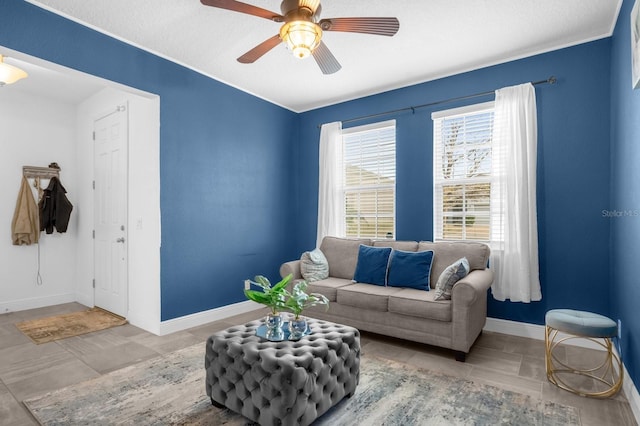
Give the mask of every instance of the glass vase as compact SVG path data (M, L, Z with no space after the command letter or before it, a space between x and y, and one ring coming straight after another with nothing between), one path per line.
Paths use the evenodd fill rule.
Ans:
M275 314L271 313L266 316L265 320L266 330L266 335L267 339L272 340L283 340L284 332L282 328L283 324L283 319L279 312Z
M306 333L308 325L306 318L299 317L297 318L291 318L289 322L289 340L298 340L303 337Z

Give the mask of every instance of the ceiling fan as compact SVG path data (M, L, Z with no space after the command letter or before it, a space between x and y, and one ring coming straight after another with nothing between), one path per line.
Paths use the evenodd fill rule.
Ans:
M399 20L394 17L365 17L331 18L319 19L322 7L319 0L283 0L281 4L281 15L259 7L233 0L200 0L205 5L252 15L283 24L278 34L266 40L236 59L242 63L253 63L283 41L297 58L312 56L324 74L331 74L340 70L341 66L322 40L323 31L351 32L377 35L392 36L396 34L399 28Z

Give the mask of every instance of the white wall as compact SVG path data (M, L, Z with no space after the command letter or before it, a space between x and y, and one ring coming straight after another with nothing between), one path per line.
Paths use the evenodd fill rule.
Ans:
M94 178L92 133L94 121L112 111L119 105L126 105L129 113L129 213L127 240L129 257L128 319L131 323L156 334L160 333L160 187L159 154L159 97L150 95L141 96L122 90L106 88L78 105L28 94L8 86L0 91L0 192L5 197L0 206L0 313L34 308L76 301L88 306L94 306L93 283L93 192L92 183ZM12 246L10 228L24 165L45 166L55 161L62 167L61 180L74 207L67 233L41 234L40 247L42 285L36 284L38 246Z
M76 266L76 246L78 234L78 223L81 213L78 207L78 180L76 154L76 106L58 101L18 92L11 85L0 89L0 192L4 200L0 203L0 313L75 301ZM11 238L11 223L21 180L23 165L46 166L52 162L57 162L62 169L60 179L67 191L67 196L74 206L67 233L46 235L43 231L40 240L40 270L43 285L36 284L38 253L38 245L24 246L13 246ZM49 180L42 180L43 184L47 184Z
M159 98L155 96L140 96L128 92L107 88L78 105L77 155L79 160L78 174L80 178L79 205L83 212L83 219L78 222L78 253L76 294L79 302L93 307L93 241L92 237L93 223L93 145L92 134L95 120L113 112L117 106L126 106L129 114L128 175L129 188L128 199L129 204L127 237L128 245L128 319L130 323L156 334L160 333L160 187L159 138Z

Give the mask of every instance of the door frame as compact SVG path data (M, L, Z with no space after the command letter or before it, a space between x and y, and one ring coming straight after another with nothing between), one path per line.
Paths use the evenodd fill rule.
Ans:
M118 88L109 87L93 95L78 106L78 180L80 184L78 234L76 301L89 306L95 306L93 283L94 275L93 233L94 225L94 194L92 183L95 175L93 162L94 150L92 135L95 120L109 113L114 106L127 103L129 108L128 179L128 221L127 225L128 303L127 321L131 324L155 334L160 334L160 246L161 242L160 203L160 98L156 95Z

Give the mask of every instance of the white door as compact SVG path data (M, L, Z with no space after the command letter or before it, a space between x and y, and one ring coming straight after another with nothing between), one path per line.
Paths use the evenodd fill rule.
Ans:
M127 178L128 114L126 106L118 106L114 112L94 122L94 164L95 170L94 215L95 236L94 243L94 264L95 278L94 305L126 318L128 301L127 296L128 285L127 278Z

